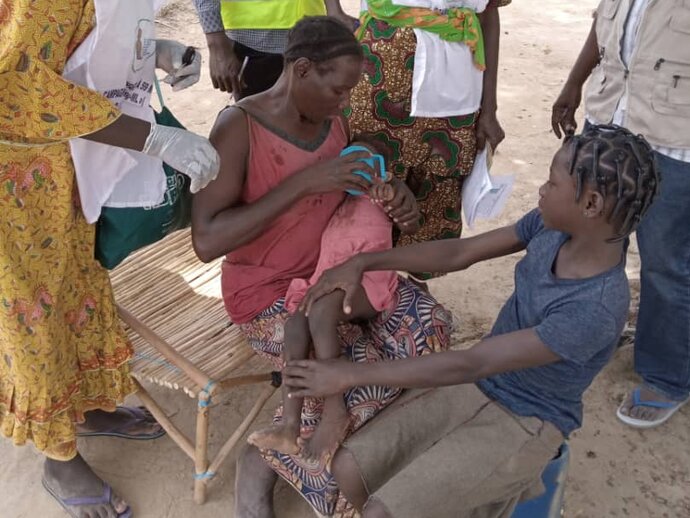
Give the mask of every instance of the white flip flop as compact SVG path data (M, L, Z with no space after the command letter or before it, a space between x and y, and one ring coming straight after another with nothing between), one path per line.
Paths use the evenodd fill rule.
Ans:
M680 401L673 401L665 402L649 400L643 400L641 397L641 389L638 387L632 391L632 406L639 406L667 410L661 416L654 420L647 420L635 418L624 414L622 411L625 401L618 407L616 414L619 420L632 427L643 429L652 428L661 425L669 419L690 400L690 397Z

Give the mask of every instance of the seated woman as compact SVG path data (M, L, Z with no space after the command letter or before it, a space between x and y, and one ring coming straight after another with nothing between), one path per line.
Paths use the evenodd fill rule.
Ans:
M315 284L326 270L339 265L361 252L380 251L392 248L392 222L382 207L394 199L394 188L382 178L377 178L367 193L353 190L339 206L322 235L319 258L315 270L310 279L294 278L286 292L284 307L290 315L284 325L284 346L283 357L285 362L307 358L312 350L316 358L321 360L341 357L341 347L338 335L338 327L341 322L372 320L380 312L394 310L398 276L394 271L369 272L363 276L361 287L354 297L351 314L345 315L342 311L343 292L339 290L322 297L313 305L309 319L298 308L309 287ZM283 410L281 422L251 434L246 441L261 449L272 449L281 453L298 454L311 459L332 453L347 432L349 420L342 393L325 399L320 424L307 442L300 437L300 419L303 402L301 398L287 399L289 388L283 384ZM355 142L349 150L376 152L363 143ZM416 214L410 225L418 225Z
M364 366L332 361L295 361L287 366L283 375L288 386L299 387L290 397L323 396L340 393L353 386L446 387L405 397L406 405L395 405L353 437L338 452L332 465L343 494L367 517L508 517L519 499L533 486L565 437L582 425L582 395L613 354L627 317L630 296L625 270L626 239L647 212L660 184L651 148L644 139L618 127L591 127L581 135L568 139L554 157L548 181L540 188L539 206L515 224L468 239L439 241L357 256L325 274L302 301L307 314L312 301L334 290L343 289L345 314L364 272L384 269L458 271L480 261L525 250L527 255L515 267L515 290L499 314L491 334L469 349Z
M225 305L233 321L239 324L253 348L282 369L285 323L288 316L283 300L293 278L308 279L316 269L322 235L348 189L367 190L368 182L353 172L364 169L373 176L375 172L357 160L367 153L338 156L349 140L347 123L340 115L349 102L349 93L359 79L362 69L362 50L351 32L337 20L325 17L304 18L291 32L285 56L286 67L277 84L267 91L248 98L221 113L210 136L222 159L218 180L195 197L192 226L195 249L200 258L207 261L226 254L222 282ZM417 356L448 347L449 316L437 302L405 280L399 278L392 311L384 311L362 326L348 325L339 328L340 350L353 361L362 362ZM243 459L260 470L270 467L295 486L320 514L333 514L338 504L338 490L330 471L330 458L321 456L314 460L267 450L260 453L253 447ZM382 387L357 387L344 394L351 429L356 429L396 398L401 390ZM418 219L414 198L402 182L394 182L395 196L385 209L391 218L405 223ZM302 426L306 436L319 423L320 401L308 400L304 404ZM270 505L270 497L258 505Z

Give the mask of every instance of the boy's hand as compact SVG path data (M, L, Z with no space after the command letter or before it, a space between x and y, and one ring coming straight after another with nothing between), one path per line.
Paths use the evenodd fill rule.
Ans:
M357 265L356 257L336 267L326 270L319 279L307 292L299 308L302 311L308 316L310 309L315 302L322 297L339 289L345 292L343 303L343 312L349 315L352 310L352 299L357 289L361 284L363 273L362 268Z
M350 388L349 375L352 363L338 359L316 361L298 360L289 362L282 372L283 381L289 389L288 398L301 398L306 396L319 397L342 394Z

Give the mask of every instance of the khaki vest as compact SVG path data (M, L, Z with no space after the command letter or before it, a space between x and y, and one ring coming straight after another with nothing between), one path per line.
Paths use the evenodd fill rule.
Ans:
M225 30L250 29L290 29L302 18L306 16L325 15L326 11L323 0L221 0L221 14Z
M625 24L631 0L602 0L596 12L596 31L601 60L592 73L585 95L587 113L595 120L601 122L611 122L619 101L627 89L628 101L625 119L623 125L634 133L641 134L653 145L690 149L690 0L651 0L643 15L640 24L638 38L627 69L621 58L621 48Z

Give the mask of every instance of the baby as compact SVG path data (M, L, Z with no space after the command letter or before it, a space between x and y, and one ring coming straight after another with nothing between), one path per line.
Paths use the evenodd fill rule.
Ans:
M382 167L380 176L374 179L368 193L358 193L347 197L333 215L322 236L320 256L314 272L310 279L294 279L287 290L284 307L291 315L285 324L284 358L286 362L308 358L311 343L317 359L331 359L341 356L341 347L337 327L343 321L368 320L394 306L398 279L394 271L369 272L364 276L359 290L353 302L351 313L346 315L342 310L344 292L338 290L320 299L311 309L308 317L298 308L308 289L318 281L324 271L339 265L359 253L385 250L392 248L392 222L382 208L395 197L395 189L388 181L391 175ZM349 420L342 394L325 398L320 424L309 439L304 441L299 437L303 399L287 399L289 388L283 385L283 409L282 422L251 434L247 442L263 449L271 449L287 454L301 453L306 458L314 460L335 450L347 432ZM351 146L368 150L375 159L380 159L372 145L358 141Z

